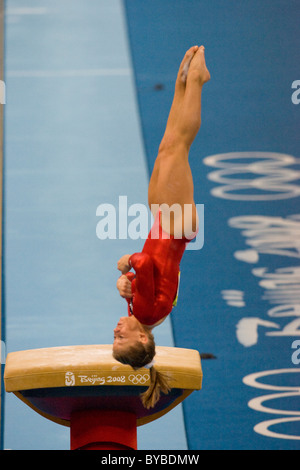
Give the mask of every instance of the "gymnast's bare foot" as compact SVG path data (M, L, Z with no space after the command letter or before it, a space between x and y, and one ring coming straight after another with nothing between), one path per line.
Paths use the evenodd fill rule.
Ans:
M184 85L186 82L188 73L191 62L194 56L198 49L198 46L192 46L186 53L183 60L180 66L178 76L179 81L183 83Z
M197 50L195 54L193 56L191 61L189 65L188 76L195 76L198 80L199 78L200 83L203 84L209 81L211 77L210 78L210 73L208 69L207 68L205 60L205 50L204 46L200 46Z

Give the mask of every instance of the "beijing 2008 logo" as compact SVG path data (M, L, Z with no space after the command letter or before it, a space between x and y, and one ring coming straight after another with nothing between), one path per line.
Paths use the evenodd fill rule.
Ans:
M143 374L132 374L127 378L135 385L142 385L146 384L149 379L149 375L147 374L141 375Z
M65 375L65 385L68 386L74 386L75 384L75 375L71 372L66 372Z

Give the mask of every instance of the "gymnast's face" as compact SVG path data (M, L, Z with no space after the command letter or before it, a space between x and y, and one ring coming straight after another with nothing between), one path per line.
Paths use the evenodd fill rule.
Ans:
M146 343L149 340L143 329L139 321L133 316L128 316L126 317L121 317L114 331L114 336L113 351L116 353L121 352L122 350L134 345L138 342Z

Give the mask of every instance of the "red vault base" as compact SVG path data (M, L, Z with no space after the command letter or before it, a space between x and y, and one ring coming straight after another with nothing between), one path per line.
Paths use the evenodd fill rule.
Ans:
M137 450L137 427L135 414L129 412L117 411L95 410L85 410L72 413L70 423L71 445L71 450Z

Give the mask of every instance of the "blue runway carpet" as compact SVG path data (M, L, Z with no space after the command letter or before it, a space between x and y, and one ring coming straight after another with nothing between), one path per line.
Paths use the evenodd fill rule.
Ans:
M300 6L298 0L231 1L171 0L144 2L125 0L126 13L148 164L150 174L165 125L171 103L178 66L186 50L193 44L205 44L207 61L212 77L203 94L202 128L191 150L190 161L194 177L196 202L205 205L205 244L202 250L186 252L183 263L179 304L171 316L176 346L191 348L214 355L215 359L203 360L204 378L203 391L192 395L183 405L189 449L300 449L300 384L299 379L300 337L300 297L299 128L300 121L299 90L299 20Z

